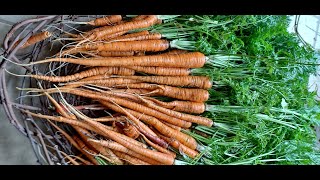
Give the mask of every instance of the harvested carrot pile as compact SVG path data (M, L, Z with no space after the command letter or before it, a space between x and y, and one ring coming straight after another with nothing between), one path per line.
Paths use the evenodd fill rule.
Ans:
M0 100L12 124L29 138L40 164L91 165L191 165L236 164L320 164L320 148L315 146L316 138L314 127L320 124L320 108L314 93L310 93L307 88L309 75L316 72L317 63L315 53L308 45L302 46L298 38L287 31L288 17L284 16L249 15L238 16L202 15L109 15L105 16L42 16L17 23L5 36L3 60L0 64ZM18 93L8 92L7 83L14 85L6 77L20 77L21 83L17 88ZM25 74L20 71L26 69Z
M60 132L79 153L72 155L62 153L70 163L75 165L84 164L98 164L104 161L111 164L158 165L168 165L179 164L176 156L187 156L192 159L199 156L199 145L195 139L181 130L188 130L194 123L210 127L214 125L213 120L199 115L205 111L205 103L209 96L208 89L212 88L212 83L208 77L191 75L189 69L202 67L206 61L205 54L170 47L170 41L164 38L158 33L151 33L147 30L135 31L141 28L147 28L162 21L156 15L142 15L124 20L118 15L107 16L87 23L94 26L99 26L83 33L75 34L66 33L69 44L63 46L57 54L53 57L31 63L29 65L53 62L76 64L78 70L66 73L65 76L32 74L24 76L39 80L43 80L46 88L28 88L22 89L47 97L56 113L52 115L37 113L26 110L20 110L29 115L46 120ZM67 124L74 130L67 132L58 126L57 122ZM41 38L32 38L23 47L29 46ZM73 103L69 100L72 95Z

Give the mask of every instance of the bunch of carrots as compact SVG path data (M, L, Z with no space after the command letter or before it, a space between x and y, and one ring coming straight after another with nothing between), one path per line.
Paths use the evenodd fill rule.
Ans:
M53 83L51 88L43 89L42 87L25 89L47 97L55 108L56 112L54 116L32 112L27 110L21 110L32 116L45 119L71 143L73 147L77 149L78 154L70 155L63 153L70 163L76 165L86 164L84 165L99 164L99 157L112 164L121 165L125 164L140 165L169 165L180 164L176 157L181 155L193 159L200 155L201 147L195 139L181 130L187 130L196 124L210 127L214 125L212 120L201 115L206 109L205 103L209 97L209 90L213 84L209 77L203 76L192 76L190 69L203 67L207 59L205 55L201 53L172 48L169 40L163 38L160 34L138 29L146 28L162 22L161 16L151 15L140 15L125 20L121 15L111 15L84 23L95 28L79 34L65 33L70 37L60 38L70 41L55 57L30 63L24 66L53 62L60 62L81 65L85 69L76 73L63 76L52 76L36 74L29 74L28 77ZM85 104L80 106L73 105L64 98L63 94L70 94L74 96L86 98ZM51 33L45 32L32 36L25 46L30 45L50 37ZM58 126L57 122L67 124L73 128L75 133L68 133ZM86 110L107 112L93 117L86 114ZM58 99L53 98L52 93L58 93Z

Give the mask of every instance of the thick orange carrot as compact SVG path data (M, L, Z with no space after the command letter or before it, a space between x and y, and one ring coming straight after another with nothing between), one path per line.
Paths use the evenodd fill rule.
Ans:
M134 17L130 20L134 21L141 20L145 19L148 15L139 15Z
M52 36L52 33L47 31L45 31L40 33L39 33L31 36L20 48L21 49L28 47L32 45L48 38ZM19 42L21 42L21 40L19 40L15 43L14 47L18 45Z
M150 125L159 131L159 132L168 137L176 138L177 139L182 143L191 148L194 149L196 148L197 144L194 138L181 132L171 128L167 126L160 121L156 118L152 116L147 115L133 110L127 109L129 108L123 108L127 111L134 116L140 119L145 122L145 123ZM112 107L113 106L112 104L105 101L100 101L100 103L108 107Z
M122 41L120 42L127 41L125 42L132 41L138 41L155 40L160 40L162 37L160 33L152 33L150 34L137 36L133 37L129 37L125 38L126 37L120 37L122 36L112 39L110 39L106 42L118 42Z
M156 75L173 76L186 76L190 75L191 70L184 68L176 68L158 67L152 67L134 66L128 66L127 68L135 70L135 71L149 74Z
M130 56L134 56L134 51L119 51L121 52L113 51L98 51L98 55L104 57L123 57Z
M143 97L143 98L151 101L158 105L162 106L162 107L176 111L190 113L200 114L204 112L205 110L205 103L201 102L183 101L176 100L169 102L165 102L155 99L151 97Z
M210 89L212 86L212 82L211 82L209 77L205 76L126 76L125 78L131 79L138 80L142 82L146 82L151 83L160 84L173 86L190 87L205 89Z
M115 51L119 52L124 51L144 51L157 52L167 50L169 47L169 41L164 39L156 39L152 40L141 40L137 41L133 40L129 41L122 40L124 41L116 40L118 41L113 40L112 42L108 42L104 43L105 42L97 43L89 43L82 46L80 47L81 51L83 48L89 51L91 50L104 51Z
M54 82L66 82L81 79L87 77L98 75L122 75L126 76L128 75L132 75L136 72L135 71L127 68L119 67L94 67L87 70L83 71L79 73L74 74L65 76L50 76L36 75L30 74L32 75L27 75L33 78L47 81Z
M150 165L150 164L144 161L129 155L118 151L113 151L117 156L125 161L126 161L130 164L135 165Z
M114 38L107 39L110 41L125 39L128 39L139 36L148 35L149 33L149 31L145 30L142 31L133 33L131 33L124 35Z
M129 137L134 138L132 139L137 139L140 135L140 134L136 127L135 127L127 122L123 124L122 124L118 122L118 124L116 121L116 125L120 126L124 133L125 134Z
M109 15L111 16L101 17L103 18L98 18L94 20L88 22L89 25L96 26L101 26L112 25L117 22L120 22L122 20L122 16L120 15Z
M145 18L144 19L126 22L125 23L113 26L108 26L108 28L106 28L100 31L98 31L92 34L88 37L87 36L86 41L93 40L106 35L115 33L123 31L127 31L135 29L144 28L150 27L156 23L158 19L156 15L150 15Z
M90 141L94 143L100 144L110 149L125 153L131 156L135 157L144 161L150 164L154 165L158 165L162 164L160 163L159 162L135 152L127 148L116 142L108 140L100 140L88 139L88 141Z
M144 99L141 98L141 100L145 102L145 103L148 107L153 108L153 109L168 115L182 120L198 124L210 127L213 125L213 121L210 119L205 117L197 116L189 114L179 112L165 108L164 108L153 103L152 101Z
M53 62L63 62L89 66L115 66L119 67L128 66L145 66L166 67L170 67L193 68L198 68L203 67L206 61L205 55L199 52L189 52L191 53L179 54L169 54L151 55L141 56L119 57L114 57L92 58L80 58L76 59L70 58L57 58L47 59L30 63L28 65L40 64L44 63Z
M128 32L126 31L120 31L122 32L118 32L113 34L109 34L102 37L96 39L96 41L99 41L106 42L110 41L110 39L116 38Z
M208 100L209 98L209 93L207 90L194 88L184 88L174 87L165 85L161 85L142 83L136 83L136 84L116 85L114 87L130 88L139 89L144 89L153 90L151 94L149 95L160 95L182 100L198 102L204 102Z
M167 52L164 53L167 54L182 54L187 53L190 51L179 49L171 49Z
M92 80L82 80L74 82L67 83L65 86L62 87L69 88L73 88L88 84L91 84L103 86L119 85L124 85L133 83L137 83L138 82L137 80L121 78L114 78L102 79L98 79L98 77L103 77L103 75L101 76L98 75L94 77L89 77L89 79L94 79Z

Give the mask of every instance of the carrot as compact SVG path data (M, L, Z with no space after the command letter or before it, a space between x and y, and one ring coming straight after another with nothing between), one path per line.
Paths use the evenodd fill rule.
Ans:
M130 56L134 56L134 52L132 51L118 51L120 52L114 51L98 51L98 55L104 57L123 57Z
M151 92L149 92L153 95L160 95L182 100L198 102L203 102L208 100L209 98L209 93L208 91L203 89L189 88L183 88L175 87L164 85L159 85L143 83L136 83L136 84L116 85L115 86L119 88L119 87L128 88L141 89L154 90Z
M145 30L142 31L133 33L131 33L124 35L114 38L108 39L110 41L125 39L129 39L135 37L146 35L150 34L149 33L149 31Z
M145 102L147 105L147 106L156 110L163 113L176 118L190 122L202 125L210 127L213 125L213 121L210 119L205 117L197 116L189 114L179 112L158 106L152 102L152 101L141 98L141 100Z
M138 103L132 102L125 99L114 97L110 96L110 97L105 98L108 102L112 101L120 105L142 113L153 116L170 123L181 127L188 128L191 126L191 123L169 116L164 113L160 112L148 107L142 105ZM102 101L98 101L102 104L105 105ZM110 104L109 106L108 104L107 107L111 108ZM100 100L104 100L105 99L99 98ZM75 92L73 91L74 92L69 92L71 93Z
M77 149L82 153L94 164L98 165L98 163L95 158L92 158L94 157L90 154L89 154L82 149L79 145L73 138L60 128L49 120L48 121L49 123L64 135L69 142Z
M114 153L122 159L133 165L150 165L150 164L146 162L134 157L124 153L118 151L114 151Z
M125 41L125 39L120 41L119 40L105 43L104 42L98 43L89 43L79 47L79 49L103 51L131 51L145 51L156 52L163 51L169 48L170 44L168 40L162 39L141 40L137 41L135 40ZM133 37L136 38L138 37Z
M178 131L181 131L181 127L173 125L164 121L161 121L161 122L169 127Z
M123 93L137 94L143 96L148 96L146 95L150 94L151 91L150 90L142 89L113 89L112 91L115 93L120 93L118 92Z
M128 66L127 68L135 70L136 72L140 72L150 74L156 75L173 76L185 76L189 75L191 71L189 69L183 68L176 68L158 67L152 67L134 66Z
M204 89L209 89L212 87L212 83L209 78L210 77L204 76L127 76L124 78L132 79L144 82L159 84L174 86L189 87L199 88Z
M143 56L121 57L114 57L92 58L80 58L76 59L70 58L57 58L47 59L30 63L25 65L32 65L45 63L52 62L61 62L72 63L81 65L94 66L116 66L120 67L127 66L145 66L166 67L170 67L193 68L198 68L203 67L206 61L205 55L199 52L189 52L191 53L179 54L169 54L151 55Z
M66 158L74 165L81 165L77 162L67 154L65 152L61 151L60 151L65 157Z
M94 143L100 144L110 149L124 153L142 160L150 164L154 165L158 165L162 164L160 163L159 162L135 152L127 148L116 142L108 140L100 140L88 139L88 141L90 141Z
M87 140L87 135L91 135L92 137L92 134L88 131L82 128L77 127L75 129L83 140L89 144L100 153L109 159L110 159L110 162L117 165L122 165L123 163L111 150L107 148L103 148L103 146L95 144Z
M127 120L124 116L121 116L117 117L103 117L93 118L91 119L99 122L103 122L116 121L120 121L118 122L122 121L126 121ZM104 108L105 110L105 107Z
M100 123L87 119L86 122L88 122L90 125L99 130L106 136L122 145L131 150L144 155L148 157L158 161L167 165L172 165L174 162L174 158L172 158L172 156L162 153L153 151L149 149L143 148L134 144L130 143L126 140L122 138L117 134L120 134L115 132L104 128L103 127Z
M160 152L170 155L174 158L176 157L176 154L175 153L168 150L167 149L160 146L156 144L155 144L148 139L144 136L142 136L145 141L153 148L159 151Z
M120 75L120 74L125 76L129 75L133 75L135 72L136 71L127 68L119 67L94 67L89 69L75 74L64 76L52 76L36 75L30 74L32 75L26 75L32 78L53 82L66 82L81 79L87 77L98 75L109 75L116 74Z
M120 127L123 131L125 135L134 139L137 139L140 135L139 131L132 125L127 122L123 124L122 124L118 122L116 122L116 125Z
M113 24L121 21L122 20L122 16L120 15L109 15L111 16L101 17L103 18L98 18L94 20L88 22L89 25L96 26L100 26L113 25Z
M139 81L135 80L122 78L116 78L100 79L96 79L99 77L103 77L103 74L102 76L88 77L91 79L93 78L93 80L83 80L74 82L67 83L64 87L66 88L70 88L73 87L73 88L88 84L92 84L105 86L116 85L124 85L133 83L137 83Z
M134 21L141 20L145 19L148 15L139 15L134 17L130 20Z
M187 155L192 158L194 158L198 155L200 154L196 151L188 147L181 143L177 140L176 139L167 137L160 134L158 134L159 136L165 140L174 148L178 149L181 154L183 154L183 153Z
M145 97L143 98L151 101L158 105L162 106L162 107L176 111L190 113L200 114L204 112L206 108L205 103L201 102L183 101L176 100L169 102L165 102L149 97Z
M103 103L101 100L100 103L102 102L102 104L106 106L115 111L123 113L135 123L135 126L139 131L140 132L146 136L154 142L155 142L163 147L167 148L168 144L163 141L162 139L158 138L152 130L138 119L135 117L125 109L121 107L111 104ZM110 98L112 103L116 104L116 102L115 101L111 99L111 96ZM116 99L118 98L113 98Z
M32 45L48 38L52 36L52 33L47 31L43 31L43 32L33 35L19 48L22 49L28 47ZM18 40L15 44L14 47L18 45L18 43L22 42L20 41L22 40Z
M102 37L96 39L96 41L99 41L106 42L110 41L110 39L116 38L121 36L126 33L128 32L126 31L120 31L122 32L118 32L113 34L106 35Z
M132 21L126 22L125 23L113 26L108 26L108 28L106 28L100 31L95 32L86 38L84 42L91 40L93 40L109 34L117 33L117 32L133 30L134 29L145 28L149 27L153 25L157 22L158 19L156 15L150 15L143 19L139 20Z
M71 137L75 140L73 141L76 141L80 148L82 149L81 152L88 157L91 157L89 158L93 163L94 161L94 165L99 165L98 161L94 158L94 157L98 155L97 152L90 150L81 139L74 135Z
M127 41L137 41L154 40L160 40L162 37L163 36L159 33L152 33L150 34L137 36L129 37L124 37L120 36L116 38L110 39L109 38L107 42L118 42L122 41L121 42L125 41L129 42Z
M152 126L158 130L160 132L165 135L169 137L172 137L177 139L182 143L191 148L194 149L196 148L197 144L194 138L181 132L174 129L170 128L156 118L152 116L141 113L138 112L127 108L123 108L127 111L134 116L140 119L146 123ZM100 101L100 103L108 107L112 107L113 105L105 101Z
M102 134L101 130L98 130L92 127L86 123L78 121L76 121L73 119L66 118L59 116L55 117L41 114L37 113L33 113L29 111L27 111L20 109L20 111L24 112L33 116L45 119L49 119L52 120L69 124L74 126L78 126L88 130ZM119 138L125 139L127 141L140 147L145 148L146 148L146 145L133 139L126 136L118 133ZM102 124L100 125L105 129L110 130L108 131L113 131L113 128Z
M182 54L190 52L189 51L181 49L171 49L167 52L165 53L168 54Z

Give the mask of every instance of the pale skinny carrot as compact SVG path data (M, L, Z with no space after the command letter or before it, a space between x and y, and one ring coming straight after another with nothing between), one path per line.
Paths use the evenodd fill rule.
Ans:
M86 122L97 129L104 133L104 135L115 141L129 149L136 152L144 155L148 157L158 161L167 165L172 165L174 162L174 158L172 158L172 156L162 153L153 151L149 149L145 148L143 148L132 143L130 143L126 140L120 137L119 135L120 134L113 131L103 128L102 124L91 120L90 119L86 119Z
M93 136L90 132L82 128L78 127L75 128L75 129L78 133L82 139L84 141L88 143L89 144L101 154L109 159L112 164L121 165L123 165L123 163L111 150L100 145L98 145L87 140L88 136L91 137Z
M135 152L129 149L114 141L108 140L99 140L91 139L91 138L87 140L97 144L100 144L110 149L124 153L142 160L152 165L162 165L159 162Z
M65 153L66 152L60 151L65 157L67 159L74 165L81 165L77 162L67 154Z
M61 116L55 116L57 117L45 115L38 113L32 113L32 112L20 109L20 111L24 112L31 115L35 117L52 120L54 121L66 123L74 126L78 126L91 131L96 132L99 134L102 134L101 130L98 130L91 126L86 123L80 121L76 121L73 119L65 118ZM125 140L142 148L146 148L146 145L133 139L126 136L122 134L118 133L119 138L125 139ZM100 123L101 126L105 129L111 131L115 130L113 128Z
M121 106L126 107L133 110L152 116L170 123L184 128L189 128L191 125L191 123L174 117L168 115L164 113L153 109L146 106L142 105L138 103L133 102L126 99L121 98L109 95L105 98L98 98L100 99L99 102L104 105L100 100L106 100L109 102L114 102L120 105ZM100 96L102 96L95 92L91 92L94 93L96 94L94 95ZM111 108L110 106L107 107ZM69 92L72 93L74 92Z
M136 72L135 71L127 68L121 67L94 67L87 70L85 70L81 72L70 75L64 76L52 76L36 75L32 74L28 75L23 75L25 76L41 80L43 80L51 82L65 82L77 80L82 79L86 77L89 77L97 75L123 75L125 76L132 75Z
M175 86L184 87L188 87L205 89L209 89L211 88L213 84L209 77L205 76L126 76L122 78L124 78L137 80L141 82L156 83L154 84L165 85Z
M158 67L153 67L135 66L127 66L127 68L135 70L136 72L140 72L149 74L154 75L172 76L186 76L190 75L191 71L189 69L183 68L176 68Z
M150 165L150 164L146 162L134 157L127 154L123 153L119 151L113 151L117 156L130 164L135 165Z
M142 134L143 139L153 148L156 150L158 150L160 152L170 155L174 158L176 158L176 154L173 152L169 151L169 150L158 145L152 142L147 138L143 135Z
M56 125L49 120L47 121L55 128L62 133L71 144L83 154L90 160L93 164L98 165L98 163L94 157L90 154L83 150L83 148L81 148L77 142L68 134Z
M21 49L26 48L41 41L46 39L52 36L52 33L47 31L42 31L44 32L41 32L37 34L31 36L20 48ZM21 41L22 40L18 40L14 45L13 47L17 46Z
M173 138L168 137L160 134L158 134L159 136L165 140L174 148L178 150L179 150L180 154L185 154L192 158L194 158L198 156L200 154L197 151L190 148L181 143L177 140Z
M206 61L206 56L199 52L189 52L191 53L179 54L164 54L139 56L119 57L114 57L92 58L80 58L76 59L72 58L55 58L47 59L29 63L30 64L20 64L25 66L52 62L60 62L71 63L80 65L93 66L115 66L119 67L128 66L146 66L165 67L169 67L192 68L199 68L203 67Z
M128 108L124 108L124 109L137 118L141 119L142 121L158 130L159 132L168 137L172 137L177 139L182 143L191 148L194 149L197 147L197 143L194 138L193 138L190 136L181 132L171 128L167 126L156 118L152 116L137 112ZM105 101L100 101L100 103L110 108L111 107L115 105Z

